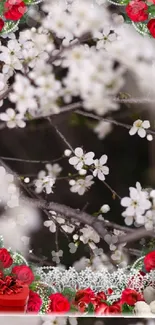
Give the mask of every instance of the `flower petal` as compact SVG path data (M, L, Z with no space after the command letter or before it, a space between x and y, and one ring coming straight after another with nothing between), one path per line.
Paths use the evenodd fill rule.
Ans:
M72 156L69 160L69 164L74 165L78 164L79 160L79 157L78 159L75 155L73 158Z
M122 197L121 204L123 207L127 207L131 205L132 201L131 198L127 197L124 197L123 199Z
M78 147L75 149L75 155L78 157L82 157L83 156L83 152L82 148Z
M107 162L108 158L108 156L106 155L102 155L99 160L100 164L103 165Z
M136 133L138 129L138 128L134 126L130 129L129 133L131 136L136 134Z
M142 124L142 127L146 129L148 129L150 126L150 122L148 120L144 120Z
M145 129L141 128L139 128L138 131L138 135L142 138L144 138L146 136L146 132Z

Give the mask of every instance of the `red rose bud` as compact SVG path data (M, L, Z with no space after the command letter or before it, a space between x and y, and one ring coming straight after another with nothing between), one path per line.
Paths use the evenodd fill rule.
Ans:
M51 294L49 297L50 301L49 305L49 309L48 313L62 313L66 312L67 313L70 309L70 304L66 297L64 296L60 293L54 293L56 294Z
M27 308L27 312L30 313L38 313L40 310L42 304L42 300L39 295L38 293L34 292L31 290L29 292L29 298Z
M130 2L129 3L126 7L126 12L128 16L131 20L135 22L139 22L144 21L148 19L148 11L147 13L148 8L147 4L143 1L138 0L134 0Z
M148 28L151 35L155 38L155 19L152 19L148 22L147 27Z
M9 20L13 20L16 21L22 18L22 16L26 13L27 9L26 5L25 4L22 0L7 0L5 3L4 7L5 9L4 17Z
M131 306L134 306L137 301L142 301L143 299L142 295L136 291L131 289L126 288L122 293L121 299L121 303L123 304L125 303Z
M121 307L119 303L117 302L116 302L111 305L110 306L105 303L102 303L96 308L95 313L99 315L112 314L120 314L121 312Z
M31 269L26 265L21 265L13 267L12 272L15 276L16 274L17 279L21 281L24 284L30 285L34 280L34 275Z
M96 299L103 300L107 300L106 294L103 292L98 292L96 296L98 298Z
M3 248L1 248L0 251L0 266L2 266L4 268L8 268L12 265L13 261L13 260L10 254L7 249Z
M113 291L110 287L107 291L107 294L110 295L114 292Z
M88 304L92 302L92 300L96 299L95 298L95 295L93 291L89 288L88 288L86 289L85 289L77 291L75 298L75 303L78 303L82 301Z
M0 18L0 31L3 29L4 25L4 21Z

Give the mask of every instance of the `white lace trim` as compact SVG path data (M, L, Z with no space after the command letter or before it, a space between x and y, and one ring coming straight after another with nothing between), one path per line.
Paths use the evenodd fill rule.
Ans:
M90 267L89 267L82 271L78 272L73 268L69 268L68 270L61 269L57 267L39 267L41 268L36 268L35 273L36 275L40 276L40 281L52 288L54 292L61 292L65 288L79 289L83 289L90 288L96 292L104 291L106 293L109 288L113 289L113 293L109 296L108 301L115 301L120 298L122 292L125 288L129 288L134 289L139 292L143 292L144 288L149 285L153 282L155 283L155 271L148 273L144 276L139 274L139 270L133 269L130 270L126 268L122 269L118 269L116 272L110 273L104 269L101 271L93 272Z

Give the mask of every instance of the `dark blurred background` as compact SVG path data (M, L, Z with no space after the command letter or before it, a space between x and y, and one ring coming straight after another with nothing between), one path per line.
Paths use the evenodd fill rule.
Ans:
M153 166L151 158L153 150L154 142L150 143L145 139L142 139L136 135L133 137L129 136L127 129L115 125L112 132L103 140L99 140L92 127L94 121L72 114L67 114L55 117L53 121L69 142L75 148L78 146L83 147L86 152L90 151L94 151L97 159L103 154L108 154L108 165L110 169L110 173L106 179L107 183L122 197L128 195L128 190L129 186L135 186L136 181L140 181L143 187L152 186L154 182L150 175L150 171ZM7 129L1 130L0 141L0 156L28 159L41 160L51 160L61 157L66 147L47 120L42 119L36 122L29 122L26 128L22 129L15 129L11 130ZM112 194L102 182L96 180L95 184L85 195L81 196L70 192L69 185L67 180L58 180L55 185L54 193L48 196L47 199L76 208L82 209L87 203L87 212L92 213L98 210L104 204L109 204L111 209L105 216L107 219L123 225L125 220L121 215L122 210L119 200L112 198ZM51 233L48 228L42 225L42 228L36 233L31 234L31 244L34 254L38 256L45 256L49 262L52 262L51 250L55 250L55 234ZM67 239L59 232L59 249L63 249L64 253L61 263L67 267L71 266L74 261L85 255L89 257L89 249L81 244L75 254L70 254ZM20 175L36 175L41 170L46 168L43 164L34 164L21 162L5 161L9 167ZM113 118L125 123L132 124L137 116L143 119L148 117L148 112L140 112L132 107L132 111L123 105ZM71 169L67 159L63 159L58 163L64 168L60 176L66 176ZM130 247L139 247L139 242L130 244ZM47 216L42 213L42 221L47 220ZM100 247L104 248L104 242L101 242Z

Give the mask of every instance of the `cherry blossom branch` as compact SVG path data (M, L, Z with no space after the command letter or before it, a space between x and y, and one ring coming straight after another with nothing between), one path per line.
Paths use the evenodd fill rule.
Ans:
M36 160L26 159L18 158L10 157L6 157L0 156L0 159L8 161L14 161L28 163L40 164L53 163L57 162L63 159L64 158L63 156L53 160Z
M6 96L7 98L7 96L13 88L13 85L12 85L10 86L9 86L7 90L0 95L0 100L3 100Z
M140 227L142 228L135 230L131 233L129 233L124 236L119 237L117 244L133 242L145 237L155 237L155 232L151 231L147 231L144 227Z
M56 132L63 141L72 152L74 153L74 149L73 148L61 132L55 124L53 124L50 118L46 119L49 121L50 125L54 128Z
M130 128L134 125L125 124L112 119L107 118L103 118L96 115L92 113L88 113L84 111L78 110L77 110L74 112L80 115L94 119L100 121L108 122L109 123L119 126L129 129L132 129ZM150 133L148 134L155 134L155 131L148 129L150 130L147 130L145 131Z

